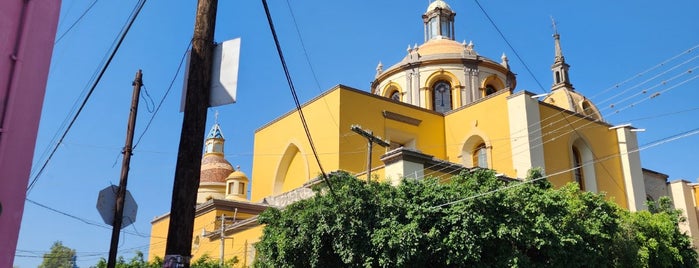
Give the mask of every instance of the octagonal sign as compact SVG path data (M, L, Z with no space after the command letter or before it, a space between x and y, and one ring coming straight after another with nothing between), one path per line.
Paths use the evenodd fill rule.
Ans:
M100 191L99 194L96 206L102 218L106 224L113 226L114 216L116 208L116 199L118 188L118 186L112 185ZM121 228L127 227L135 221L138 207L130 192L126 190Z

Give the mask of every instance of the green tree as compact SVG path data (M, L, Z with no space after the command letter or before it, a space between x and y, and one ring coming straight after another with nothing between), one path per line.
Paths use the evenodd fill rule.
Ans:
M257 245L256 267L539 267L653 267L660 262L670 266L685 265L696 265L696 254L688 243L688 238L677 229L678 215L676 211L630 213L607 200L604 195L580 191L575 183L556 189L535 170L530 173L527 183L500 181L491 171L478 170L457 175L445 184L436 179L407 180L397 187L375 182L368 184L342 172L331 175L335 196L328 194L321 186L314 189L318 194L310 199L297 202L283 210L269 209L261 214L260 222L266 225L261 240Z
M144 255L141 251L136 251L134 257L127 262L123 256L119 256L115 264L115 268L158 268L162 267L163 261L161 258L157 257L151 262L145 262ZM238 263L238 259L235 257L226 261L223 266L220 265L218 259L212 259L209 255L205 254L190 263L190 268L232 268ZM97 268L107 268L107 260L102 257L94 267Z
M623 241L621 251L625 251L632 261L626 261L625 265L632 265L638 267L697 267L697 252L691 248L691 239L679 230L679 224L685 221L681 211L673 208L671 200L667 197L662 197L656 202L647 202L648 210L632 213L623 210L622 215L624 219L618 241Z
M73 262L76 255L75 250L70 248L63 245L61 241L56 241L52 246L49 253L43 254L43 260L39 267L40 268L73 268L74 264Z
M143 252L139 251L135 251L135 255L128 261L122 256L117 257L115 265L116 268L158 268L162 267L162 262L158 263L156 258L156 261L150 263L145 261ZM107 268L107 260L101 257L97 264L92 267L99 268Z

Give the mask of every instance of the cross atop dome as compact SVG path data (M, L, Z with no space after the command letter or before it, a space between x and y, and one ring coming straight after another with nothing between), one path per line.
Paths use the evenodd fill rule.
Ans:
M217 111L215 111L215 117L214 124L210 130L208 136L207 134L207 139L210 139L214 138L219 139L224 139L220 126L218 122L219 112Z
M215 116L215 123L211 128L207 136L205 143L205 155L213 153L223 155L223 151L225 139L219 124L218 123L218 111L216 111Z

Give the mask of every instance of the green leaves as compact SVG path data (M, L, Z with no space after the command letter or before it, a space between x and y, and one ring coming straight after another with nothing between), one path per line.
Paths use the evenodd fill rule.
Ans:
M73 259L76 254L75 250L70 248L63 245L61 241L56 241L52 246L49 253L44 254L42 263L39 266L39 268L73 268Z
M336 196L322 194L322 189L315 189L317 193L312 199L300 201L283 210L269 209L260 216L260 222L266 224L262 239L257 245L256 267L489 267L495 266L544 267L656 267L658 263L696 265L696 254L689 245L689 239L678 231L679 214L664 203L657 206L659 213L653 214L649 212L631 213L620 208L600 194L581 192L574 183L554 190L538 170L531 171L528 179L524 181L506 182L496 178L493 172L485 169L459 174L446 183L439 183L438 179L408 180L396 187L381 183L373 182L368 184L342 172L337 172L331 177Z

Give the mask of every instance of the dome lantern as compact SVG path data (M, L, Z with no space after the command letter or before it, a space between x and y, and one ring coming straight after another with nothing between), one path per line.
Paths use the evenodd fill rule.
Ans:
M434 39L446 39L453 40L455 39L454 32L454 17L457 14L453 12L448 4L442 0L436 0L429 5L425 14L422 16L424 24L425 38L425 42Z

